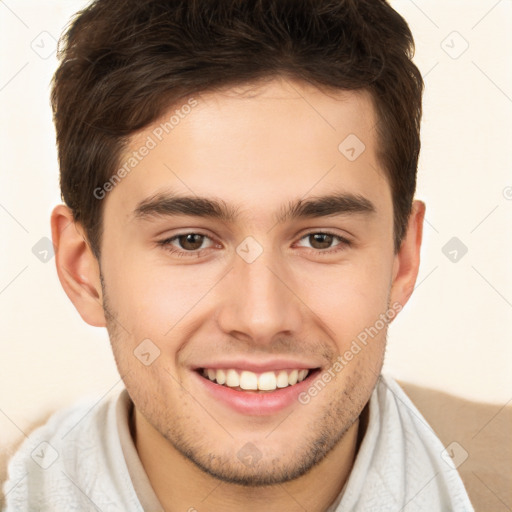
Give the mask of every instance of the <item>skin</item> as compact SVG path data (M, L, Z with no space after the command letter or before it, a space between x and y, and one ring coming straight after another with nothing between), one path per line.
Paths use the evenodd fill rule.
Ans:
M64 289L87 324L107 327L118 370L134 403L134 441L153 488L166 511L196 510L323 511L333 502L349 476L364 427L360 417L375 386L383 362L387 326L378 333L309 404L296 403L279 412L264 416L245 416L212 399L199 384L191 368L217 358L242 356L249 360L291 356L325 370L350 347L351 342L393 304L406 305L417 278L425 204L414 200L406 236L397 255L393 249L393 206L390 186L376 154L375 112L369 94L345 90L327 93L304 83L275 78L244 95L241 87L195 96L198 104L106 197L100 262L93 257L82 228L65 205L56 206L51 217L58 275ZM183 215L135 220L132 213L141 200L171 189L175 193L221 199L240 211L234 222ZM291 201L326 195L335 191L363 196L373 203L376 212L290 220L277 225L273 216ZM197 232L207 235L197 254L178 256L156 243L177 234ZM351 162L337 148L348 134L355 134L367 147L357 159ZM264 250L256 260L248 264L235 250L248 235L254 238ZM147 367L133 353L142 340L150 338L161 354ZM243 465L236 454L248 443L252 443L262 456L254 466ZM132 137L127 153L140 147L161 120ZM327 231L350 240L350 246L333 237L323 246L309 235ZM182 252L191 246L176 240L171 245Z

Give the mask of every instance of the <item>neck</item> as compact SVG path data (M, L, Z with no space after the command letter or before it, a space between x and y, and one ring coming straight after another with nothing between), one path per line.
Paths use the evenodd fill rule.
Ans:
M223 482L205 473L179 452L157 431L156 431L135 408L134 413L133 435L135 446L155 493L166 512L171 512L196 509L202 512L212 512L220 510L227 512L243 509L248 512L300 511L323 512L336 500L350 474L360 442L363 437L366 423L365 413L351 425L334 449L318 464L307 473L296 479L279 485L252 487Z

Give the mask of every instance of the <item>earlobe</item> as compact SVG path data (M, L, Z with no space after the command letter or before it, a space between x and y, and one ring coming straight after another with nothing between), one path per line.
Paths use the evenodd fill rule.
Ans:
M74 220L71 210L67 206L60 204L53 209L51 217L52 239L55 249L55 258L58 277L64 290L76 308L83 320L93 326L101 327L106 326L103 309L99 265L87 242L82 226Z
M393 266L393 277L390 295L390 300L391 304L397 302L403 307L409 299L414 289L419 269L424 217L426 208L425 203L416 199L412 206L412 210L409 218L406 236L403 240L399 252L395 256Z

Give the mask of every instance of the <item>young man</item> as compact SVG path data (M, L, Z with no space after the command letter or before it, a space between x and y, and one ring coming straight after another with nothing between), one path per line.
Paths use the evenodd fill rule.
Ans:
M413 40L405 21L382 0L225 0L217 2L190 0L98 0L77 15L66 35L52 90L64 204L55 207L51 220L58 275L67 294L87 324L106 328L125 390L96 404L79 404L61 411L30 436L10 462L6 486L8 512L31 510L216 511L473 511L458 473L442 459L442 444L394 380L380 375L385 349L387 327L409 299L417 277L425 205L414 197L419 149L422 78L411 60Z

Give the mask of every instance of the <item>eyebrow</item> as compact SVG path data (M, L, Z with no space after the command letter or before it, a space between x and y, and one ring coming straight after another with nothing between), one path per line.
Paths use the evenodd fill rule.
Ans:
M216 219L230 223L234 223L239 217L240 207L234 207L219 199L195 196L185 196L174 194L156 194L139 202L133 213L133 219L138 220L150 220L155 218L182 215ZM281 224L294 219L305 218L316 218L341 215L364 214L370 214L375 213L376 209L373 203L362 195L349 193L339 193L291 201L287 205L283 205L274 217L276 223Z

